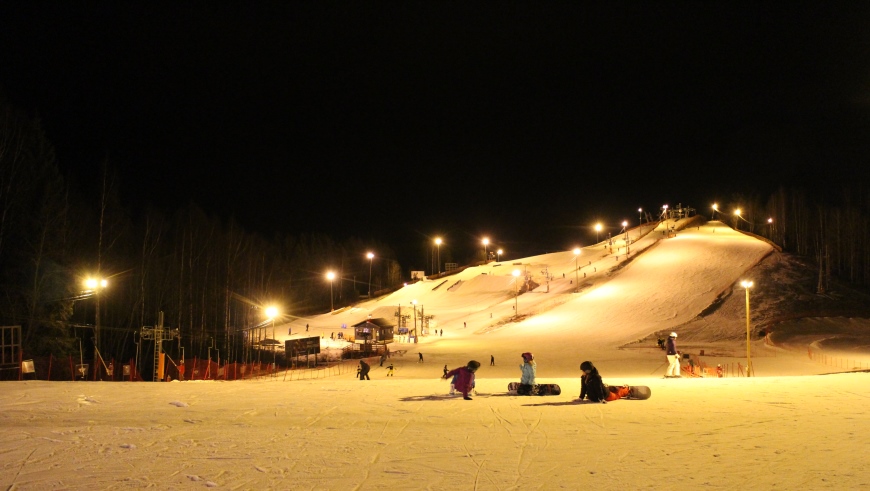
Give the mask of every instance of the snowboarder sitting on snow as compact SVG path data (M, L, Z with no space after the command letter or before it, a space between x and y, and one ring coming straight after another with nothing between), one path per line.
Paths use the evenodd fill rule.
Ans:
M468 393L474 388L475 382L475 373L480 366L480 363L474 360L470 360L466 366L454 369L443 375L442 379L448 379L456 375L456 378L454 384L455 388L461 392L464 400L472 400Z
M532 393L536 382L535 378L536 372L536 363L533 356L530 352L521 353L524 363L519 366L522 372L521 380L517 392L520 395L528 395Z
M579 398L581 401L587 399L592 402L606 403L606 401L609 391L604 384L598 371L590 361L585 361L579 366L583 373L581 377L581 392Z
M604 403L629 396L630 390L627 385L619 386L609 386L604 383L596 367L589 361L584 361L580 367L584 373L581 377L581 388L580 401L587 397L590 401Z

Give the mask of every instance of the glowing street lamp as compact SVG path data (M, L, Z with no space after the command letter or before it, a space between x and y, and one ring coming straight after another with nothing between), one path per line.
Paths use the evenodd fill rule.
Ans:
M416 343L419 337L419 335L417 331L417 311L416 313L417 300L415 299L410 303L412 303L412 307L414 312L414 325L415 343Z
M103 278L97 278L89 277L83 282L88 291L93 292L95 299L95 313L94 336L94 343L98 350L100 349L100 291L106 288L108 284L107 279Z
M602 229L602 225L600 223L596 223L594 227L596 232L596 243L600 242L599 241L599 234Z
M482 241L482 242L484 246L484 264L486 263L488 259L487 254L487 247L489 243L490 242L488 238L484 238Z
M440 246L442 243L442 239L439 237L435 239L435 243L437 247L437 258L438 264L437 269L439 274L441 273L440 252Z
M514 270L513 270L512 274L515 278L515 318L517 318L518 314L518 279L521 273L521 271L517 269L516 269Z
M741 281L741 285L745 290L746 316L746 346L747 368L747 377L751 377L752 369L750 350L750 288L753 287L753 282L744 280L745 281Z
M711 216L711 220L714 219L715 215L716 212L719 211L718 208L718 204L714 203L712 206L713 213L712 211Z
M275 319L279 313L278 308L274 306L270 306L265 309L265 313L267 317L271 322L272 326L272 339L274 340L276 339L275 332Z
M639 218L639 228L638 239L640 239L642 231L642 208L638 208Z
M667 211L669 207L666 203L662 208L663 210L663 214L664 220L667 220L668 218L668 211Z
M88 291L98 292L98 290L107 287L107 281L108 280L104 279L89 278L84 281L84 283Z
M368 288L368 297L371 298L371 288L372 268L372 264L374 256L373 252L368 252L366 256L370 261L370 270Z
M581 253L581 249L578 247L573 249L573 252L575 256L575 288L574 292L577 293L579 286L579 273L578 258Z
M741 212L741 211L738 207L734 212L734 214L736 218L734 220L735 228L739 230L739 223L738 219L742 219Z
M331 312L334 311L333 292L333 286L334 280L336 276L334 272L332 271L328 271L326 275L327 280L330 281L330 294L331 308Z
M627 228L628 223L625 219L622 223L624 234L624 241L626 246L627 252L626 250L627 255L630 251L629 250L629 243L628 239Z
M502 249L498 249L497 252L497 262L500 262L500 257L503 253L503 251Z

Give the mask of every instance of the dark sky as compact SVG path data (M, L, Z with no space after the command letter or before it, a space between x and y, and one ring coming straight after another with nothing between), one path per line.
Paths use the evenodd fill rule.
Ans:
M103 159L119 171L125 204L136 212L149 203L171 212L191 200L219 217L233 216L248 229L265 234L315 232L387 242L412 266L425 266L431 238L440 234L457 257L478 246L483 235L517 256L563 249L595 239L589 225L600 219L617 231L623 218L636 223L638 206L650 209L681 203L707 212L712 201L726 202L734 194L766 196L781 185L806 185L834 192L844 183L870 177L867 163L870 146L870 2L597 2L594 7L580 2L43 2L0 2L0 89L14 106L40 116L62 169L93 191Z

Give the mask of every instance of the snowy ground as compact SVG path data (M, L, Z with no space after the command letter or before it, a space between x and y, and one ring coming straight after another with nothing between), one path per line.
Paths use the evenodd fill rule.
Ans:
M427 280L348 310L296 321L283 329L323 336L328 345L330 335L371 315L389 318L399 305L408 309L414 299L445 333L422 337L418 344L394 344L394 378L373 359L372 381L356 381L352 367L327 377L288 381L281 376L241 382L106 383L60 382L4 382L0 394L0 482L8 489L326 489L622 489L870 489L870 467L865 454L870 445L867 372L816 375L837 370L807 358L805 346L843 351L859 361L867 352L826 342L825 329L866 330L866 321L813 319L799 326L796 336L774 348L753 337L751 349L756 377L662 379L665 357L656 347L634 341L687 324L724 291L733 289L770 250L770 246L712 222L665 239L658 229L632 244L628 264L621 243L589 245L578 259L569 251L475 267L443 280ZM705 363L730 366L745 362L745 347L713 317L694 327L682 349L697 355L694 346L706 346ZM650 386L653 396L647 401L620 400L605 404L578 403L580 362L593 360L608 383ZM538 383L560 383L561 396L525 397L506 394L507 383L518 380L522 351L536 353ZM479 359L478 394L471 402L447 395L448 383L439 379L444 366L462 366L470 359ZM541 286L516 298L513 268L526 272Z

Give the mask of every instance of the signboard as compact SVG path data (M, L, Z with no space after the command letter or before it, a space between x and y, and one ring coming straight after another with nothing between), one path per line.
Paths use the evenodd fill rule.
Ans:
M287 357L293 357L301 355L314 354L320 354L320 337L307 337L305 338L285 340L285 349Z

